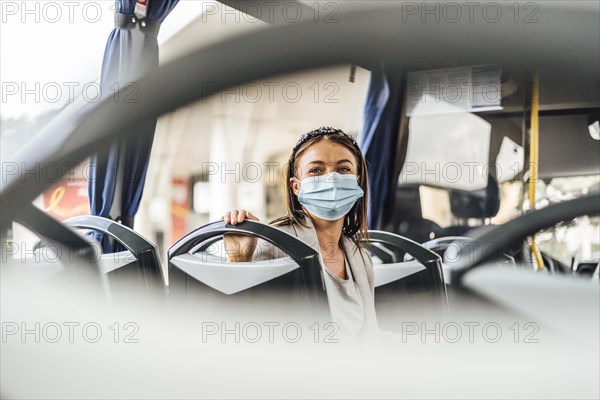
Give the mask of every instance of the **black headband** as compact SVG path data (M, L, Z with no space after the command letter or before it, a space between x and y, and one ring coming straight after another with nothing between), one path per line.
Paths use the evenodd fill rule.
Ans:
M309 140L318 137L323 137L329 135L342 135L346 137L351 141L355 148L358 154L360 154L360 149L356 140L346 133L341 130L330 127L322 127L302 135L293 149L290 157L289 164L289 178L293 177L296 154L300 147Z

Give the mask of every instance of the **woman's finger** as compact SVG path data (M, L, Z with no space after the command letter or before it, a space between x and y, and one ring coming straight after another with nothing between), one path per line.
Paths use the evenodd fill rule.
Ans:
M257 217L251 213L245 210L233 210L229 211L227 210L221 218L225 223L235 225L242 222L247 219L249 220L260 221Z
M238 218L237 219L239 223L242 223L247 216L247 212L244 210L240 210L238 214Z
M234 225L237 223L238 211L236 210L232 210L230 213L230 222L233 226Z

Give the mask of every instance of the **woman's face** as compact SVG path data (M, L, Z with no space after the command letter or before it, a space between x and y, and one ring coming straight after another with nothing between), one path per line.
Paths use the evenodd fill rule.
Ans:
M296 161L296 179L291 179L290 183L295 194L298 195L300 189L300 185L299 181L308 177L324 175L334 172L341 174L349 174L358 175L358 167L356 158L350 150L344 146L340 144L326 140L321 140L308 147Z

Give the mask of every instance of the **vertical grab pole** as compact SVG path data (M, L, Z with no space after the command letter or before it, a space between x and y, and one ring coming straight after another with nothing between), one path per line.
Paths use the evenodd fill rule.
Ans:
M528 197L529 201L529 210L535 210L536 200L536 187L538 179L539 153L539 77L538 72L536 69L533 74L533 88L531 104L531 118L530 141L530 171ZM535 233L531 237L531 250L537 265L537 270L541 270L544 269L544 263L539 249L535 240Z

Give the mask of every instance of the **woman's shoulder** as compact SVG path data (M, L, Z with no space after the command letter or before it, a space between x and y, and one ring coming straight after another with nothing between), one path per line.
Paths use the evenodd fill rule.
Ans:
M301 225L306 228L309 226L304 226L303 221L298 221L288 216L285 216L278 218L269 222L269 225L291 234L297 235L297 231Z
M269 222L269 225L273 226L278 228L292 225L294 223L293 219L287 216L283 216L275 219Z

